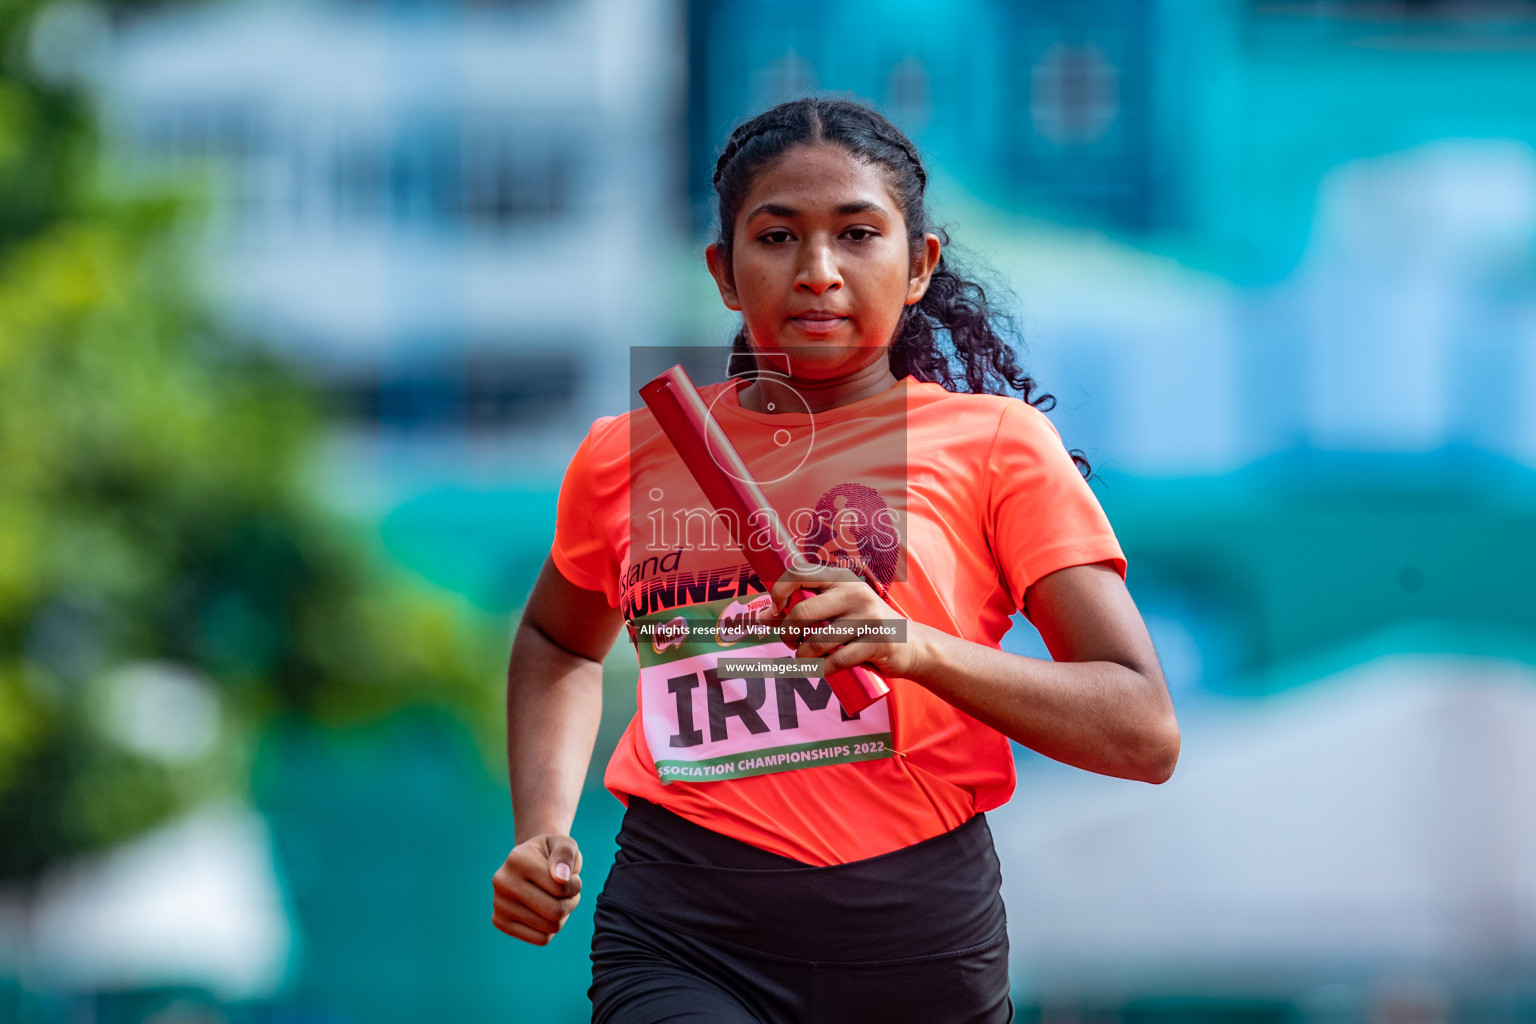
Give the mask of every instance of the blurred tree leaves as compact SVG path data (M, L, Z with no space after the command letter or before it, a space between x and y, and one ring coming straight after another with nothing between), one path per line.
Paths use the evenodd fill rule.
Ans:
M33 878L55 859L122 840L207 797L242 790L253 735L272 715L299 714L327 721L356 720L422 702L450 706L486 729L499 718L495 666L504 653L504 629L374 561L368 546L322 510L300 483L311 443L321 427L308 394L278 362L224 335L199 304L175 239L178 205L168 200L110 198L94 188L94 133L85 99L61 84L40 80L27 63L26 32L42 3L0 1L0 880Z

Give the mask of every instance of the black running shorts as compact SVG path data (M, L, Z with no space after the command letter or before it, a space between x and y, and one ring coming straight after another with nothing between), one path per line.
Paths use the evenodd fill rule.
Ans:
M770 1024L934 1022L938 1024L1001 1023L1013 1020L1008 979L1008 948L998 862L984 815L951 832L885 855L831 867L809 866L715 833L648 802L632 797L618 837L620 851L595 908L592 999L594 1024L659 1024L663 1022L714 1022Z

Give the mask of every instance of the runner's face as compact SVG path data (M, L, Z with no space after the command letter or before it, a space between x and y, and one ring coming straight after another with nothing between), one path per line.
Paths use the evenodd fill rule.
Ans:
M752 345L760 352L791 350L790 373L795 378L828 382L866 372L884 359L904 306L922 298L938 254L938 239L930 235L915 266L908 253L907 225L879 167L855 158L838 145L797 145L757 173L735 221L731 265L727 269L713 245L708 258L727 307L741 311Z

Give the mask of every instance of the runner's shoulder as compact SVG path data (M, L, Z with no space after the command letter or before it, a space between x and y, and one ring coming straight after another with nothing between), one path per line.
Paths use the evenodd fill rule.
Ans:
M909 414L920 418L915 425L932 425L956 443L971 444L984 434L983 442L998 433L1045 437L1055 433L1054 427L1044 413L1015 395L981 394L948 391L938 383L911 381L908 403Z

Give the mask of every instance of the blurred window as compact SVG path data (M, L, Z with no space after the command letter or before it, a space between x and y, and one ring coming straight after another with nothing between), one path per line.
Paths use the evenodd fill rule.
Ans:
M342 223L387 219L398 225L420 224L455 225L502 230L564 214L570 209L575 169L574 146L553 132L506 119L482 118L460 125L455 117L444 116L411 118L390 132L344 128L337 135L332 161L333 208Z
M268 194L282 183L269 173L274 147L274 130L265 114L253 104L237 102L211 104L169 104L148 109L135 122L132 152L139 172L149 179L188 179L206 184L224 211L240 224L261 218L276 197Z
M462 179L464 220L468 225L503 228L518 222L552 218L570 210L575 164L572 145L552 131L488 120L471 123L464 132Z
M455 6L471 12L531 9L567 6L571 6L571 0L450 0L408 0L342 0L345 6L357 8L394 9L408 8L413 5L424 7L438 6L442 7Z
M568 341L537 346L541 354L479 352L437 363L412 363L334 377L325 386L330 414L342 422L402 432L460 432L483 435L536 424L547 418L565 414L575 397L580 374L575 356L542 354L548 350L581 351L582 345Z
M557 6L569 6L568 0L459 0L467 10L490 10L527 8Z
M753 99L752 106L759 109L793 98L801 96L817 88L819 83L815 68L811 61L791 47L778 56L752 72L750 90Z
M138 125L137 144L139 157L154 163L180 169L209 160L248 160L258 155L266 148L265 120L253 105L240 103L220 104L173 104L150 109L144 113Z
M1073 45L1059 42L1048 48L1032 68L1029 112L1035 131L1054 146L1070 146L1094 143L1103 137L1119 116L1119 85L1117 68L1093 44Z
M1139 230L1176 215L1152 195L1150 176L1153 127L1147 106L1152 89L1154 52L1145 10L1124 0L1102 0L1078 9L1020 14L1013 30L1024 57L1013 79L1016 130L1008 138L1019 198L1051 213Z
M150 108L135 123L133 146L140 171L151 177L213 176L219 187L214 194L226 213L247 224L301 206L309 168L319 170L319 193L328 196L332 218L342 227L387 223L396 226L463 227L501 232L566 215L572 208L581 163L576 136L555 127L506 116L481 115L464 118L454 112L421 113L390 119L340 116L328 132L305 131L301 123L282 133L274 132L270 117L252 104L176 103Z
M886 81L887 108L893 119L911 133L927 123L931 113L930 76L921 59L913 55L908 55L893 64Z
M1508 50L1514 36L1526 40L1536 26L1536 0L1327 0L1252 0L1250 9L1255 22L1309 23L1326 31L1334 39L1360 38L1380 44L1404 43L1401 37L1450 45ZM1266 43L1262 37L1255 42Z
M345 223L378 220L385 210L386 163L387 156L381 143L376 137L339 133L335 141L331 171L332 206L337 220Z
M1253 6L1261 13L1272 13L1323 18L1393 18L1401 15L1452 20L1498 21L1503 20L1526 21L1536 13L1536 0L1325 0L1254 0Z

